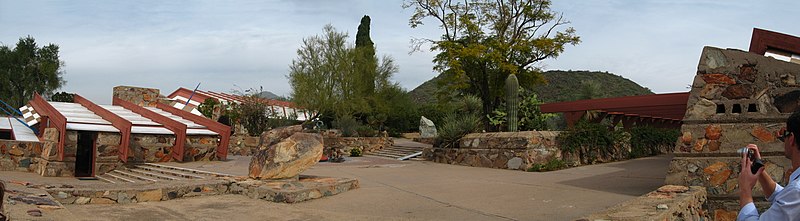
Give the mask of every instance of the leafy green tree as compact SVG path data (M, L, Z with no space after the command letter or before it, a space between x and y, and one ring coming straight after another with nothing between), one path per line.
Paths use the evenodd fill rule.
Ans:
M369 17L365 16L359 28L359 32L355 47L346 44L348 35L338 31L330 25L326 25L322 36L317 35L304 39L302 47L297 50L298 57L293 60L288 77L293 90L291 97L299 105L321 115L323 119L329 119L340 118L345 115L355 116L359 122L379 127L385 123L391 110L388 106L389 99L380 96L386 91L398 87L396 83L390 81L392 74L397 72L397 67L388 55L379 60L374 54L374 47L369 35Z
M214 112L215 108L221 108L220 103L215 99L211 98L207 98L206 100L197 107L198 111L204 116L210 119L214 119Z
M430 43L430 50L439 52L434 59L434 69L443 73L445 80L439 81L452 90L459 90L480 96L482 103L482 116L489 116L501 101L503 94L503 82L509 74L516 74L522 88L530 89L535 83L543 81L540 71L534 66L537 62L560 55L567 44L576 45L580 41L573 28L557 29L569 23L558 13L550 9L551 2L547 0L502 0L498 1L482 0L446 1L408 0L403 4L403 8L413 8L414 12L409 21L410 27L415 28L423 24L423 20L429 18L435 21L444 32L439 39L415 39L412 47L418 51L423 44ZM485 129L491 129L488 118L481 117Z
M64 84L62 67L65 65L58 57L59 47L54 44L50 44L40 47L36 44L34 37L29 36L24 38L20 38L14 49L4 45L0 45L0 80L0 99L15 107L23 106L28 100L32 98L34 93L39 93L46 97L51 95Z
M50 101L74 103L74 94L65 92L59 92L54 94L50 97Z

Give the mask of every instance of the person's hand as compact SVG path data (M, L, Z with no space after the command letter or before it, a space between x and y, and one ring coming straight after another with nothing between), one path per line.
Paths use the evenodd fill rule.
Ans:
M761 167L754 175L751 171L752 162L747 156L747 151L743 151L742 155L741 164L741 168L738 180L739 184L740 196L740 206L743 206L751 202L752 202L752 191L757 181L758 177L763 171L765 167ZM750 144L747 148L754 148L757 150L757 145ZM756 156L759 157L758 152L756 151Z
M757 159L761 159L760 152L758 146L754 144L750 144L745 147L754 151L754 157Z

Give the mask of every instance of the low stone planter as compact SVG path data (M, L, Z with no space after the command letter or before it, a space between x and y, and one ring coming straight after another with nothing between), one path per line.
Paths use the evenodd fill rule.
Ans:
M708 212L703 209L707 199L707 194L705 188L697 186L686 187L682 186L666 185L652 192L610 208L606 210L592 214L579 220L583 221L600 220L710 220ZM734 215L732 220L736 220Z
M350 149L357 147L361 147L364 152L371 152L383 149L384 147L388 147L393 145L394 143L392 139L387 137L326 137L322 140L324 140L325 150L336 149L340 149L349 153Z
M469 134L460 139L458 144L458 148L426 148L423 152L423 157L428 160L435 162L468 166L520 170L526 170L534 164L543 164L553 159L561 159L561 152L556 143L556 138L559 133L558 131L525 131L519 132L477 133Z

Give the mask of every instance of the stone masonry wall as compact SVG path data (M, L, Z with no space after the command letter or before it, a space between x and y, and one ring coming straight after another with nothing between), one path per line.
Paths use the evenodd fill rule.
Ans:
M228 150L231 155L250 156L255 154L258 149L259 141L260 143L260 138L256 136L250 136L239 134L241 135L232 136L230 139L229 146Z
M468 134L459 140L459 148L426 148L423 152L422 156L426 159L434 162L469 166L507 169L518 170L526 170L536 163L542 164L552 159L561 159L561 152L556 144L556 138L559 132L553 131L526 131L520 132L478 133Z
M707 193L703 187L695 186L689 187L668 185L662 187L657 190L610 208L603 211L591 214L584 218L578 220L582 221L603 220L708 220L708 212L704 209L704 205L707 199Z
M121 140L121 135L118 133L98 132L95 147L96 145L95 166L95 175L100 175L113 170L122 165L121 161L119 159L119 148Z
M33 142L10 140L0 140L0 171L27 171L35 158L42 153L43 142Z
M144 106L155 107L158 102L159 102L160 92L158 89L150 88L145 88L126 86L118 86L113 88L113 96L140 106Z
M326 151L333 148L337 149L341 149L349 153L350 149L357 147L362 148L362 152L371 152L380 150L386 147L391 147L394 143L392 139L387 137L328 137L324 139L324 145Z
M709 207L714 209L712 215L718 214L722 217L735 217L738 208L737 199L740 155L735 152L750 143L758 145L767 163L765 171L777 181L785 180L789 173L790 163L783 155L783 143L775 138L775 133L785 126L785 122L789 115L799 107L800 87L796 82L800 74L800 65L777 60L760 55L732 49L725 50L711 47L705 47L700 59L697 73L693 83L682 128L683 134L675 151L675 156L671 162L665 183L679 185L693 185L702 186L707 189L710 200ZM763 205L763 197L757 185L754 199Z
M166 162L173 161L172 154L172 148L174 145L176 139L174 135L165 135L143 134L131 134L131 142L129 146L130 152L128 157L130 162Z
M216 159L216 151L218 144L218 136L200 135L192 135L187 137L187 142L185 143L184 154L184 162L203 161L211 161Z

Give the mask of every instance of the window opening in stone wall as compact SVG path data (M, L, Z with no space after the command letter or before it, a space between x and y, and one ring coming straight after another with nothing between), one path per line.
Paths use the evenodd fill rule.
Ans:
M726 109L725 111L725 107L724 104L717 104L716 113L719 114L725 113Z
M748 107L748 112L758 112L757 107L757 105L755 104L749 104Z
M732 113L733 113L737 114L742 113L742 109L740 104L734 104L732 107Z

